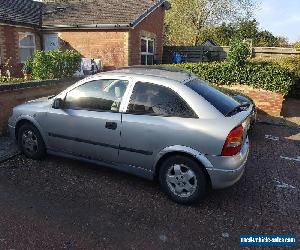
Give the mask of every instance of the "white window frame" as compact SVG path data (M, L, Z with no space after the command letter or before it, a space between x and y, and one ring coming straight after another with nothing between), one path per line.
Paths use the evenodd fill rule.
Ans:
M36 47L35 34L30 32L18 32L19 38L18 36L19 42L19 47L20 51L22 49L34 49L32 50L36 51ZM21 35L32 36L33 38L33 46L25 46L21 45L21 41L20 37ZM21 63L25 63L27 61L22 61L21 59L21 55L20 58Z
M59 37L58 33L46 33L44 34L43 35L44 47L44 51L50 51L55 50L60 48ZM49 39L50 36L56 37L54 38L57 39L57 48L53 49L50 50L46 48L46 40Z
M148 65L147 62L147 57L148 55L152 55L153 56L153 60L154 60L155 50L155 39L147 37L141 37L141 43L143 39L144 40L146 41L146 52L142 52L141 50L141 56L144 55L146 56L146 64L144 65ZM152 41L153 43L153 51L151 54L149 51L148 44L149 46L149 41Z

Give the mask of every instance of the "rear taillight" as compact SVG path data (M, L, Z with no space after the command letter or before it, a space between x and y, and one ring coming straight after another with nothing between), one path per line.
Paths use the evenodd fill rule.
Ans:
M225 143L223 147L221 155L224 156L231 156L235 155L239 153L241 149L243 141L243 126L241 125L231 130L226 139Z

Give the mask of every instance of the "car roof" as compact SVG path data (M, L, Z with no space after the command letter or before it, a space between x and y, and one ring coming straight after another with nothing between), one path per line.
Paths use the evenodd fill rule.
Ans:
M223 117L223 115L206 100L198 94L193 90L184 84L196 78L196 76L188 71L173 67L159 66L132 66L128 67L120 68L115 70L104 72L87 77L66 89L63 93L65 93L78 86L86 82L101 79L120 79L124 77L134 79L135 82L148 82L153 84L157 84L162 86L170 88L179 94L194 110L200 118L204 113L206 119L210 118L219 117L219 116Z
M125 67L110 71L104 73L115 73L124 74L132 76L145 76L163 78L179 82L185 82L195 77L193 74L186 70L180 69L175 67L165 66L133 66L129 67Z

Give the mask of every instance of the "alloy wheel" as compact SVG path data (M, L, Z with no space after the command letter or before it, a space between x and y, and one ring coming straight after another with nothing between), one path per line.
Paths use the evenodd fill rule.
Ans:
M190 197L194 193L197 188L197 178L195 172L187 166L183 164L175 164L170 167L167 172L166 179L167 184L172 193L180 197Z
M29 154L33 154L37 152L38 150L38 139L34 132L31 130L25 130L22 135L22 145L25 151L29 153Z

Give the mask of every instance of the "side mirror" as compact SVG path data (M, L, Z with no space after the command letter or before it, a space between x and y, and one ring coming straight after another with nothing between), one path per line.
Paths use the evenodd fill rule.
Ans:
M55 99L53 103L52 108L57 109L62 109L64 106L64 101L60 98L56 98L58 99Z

